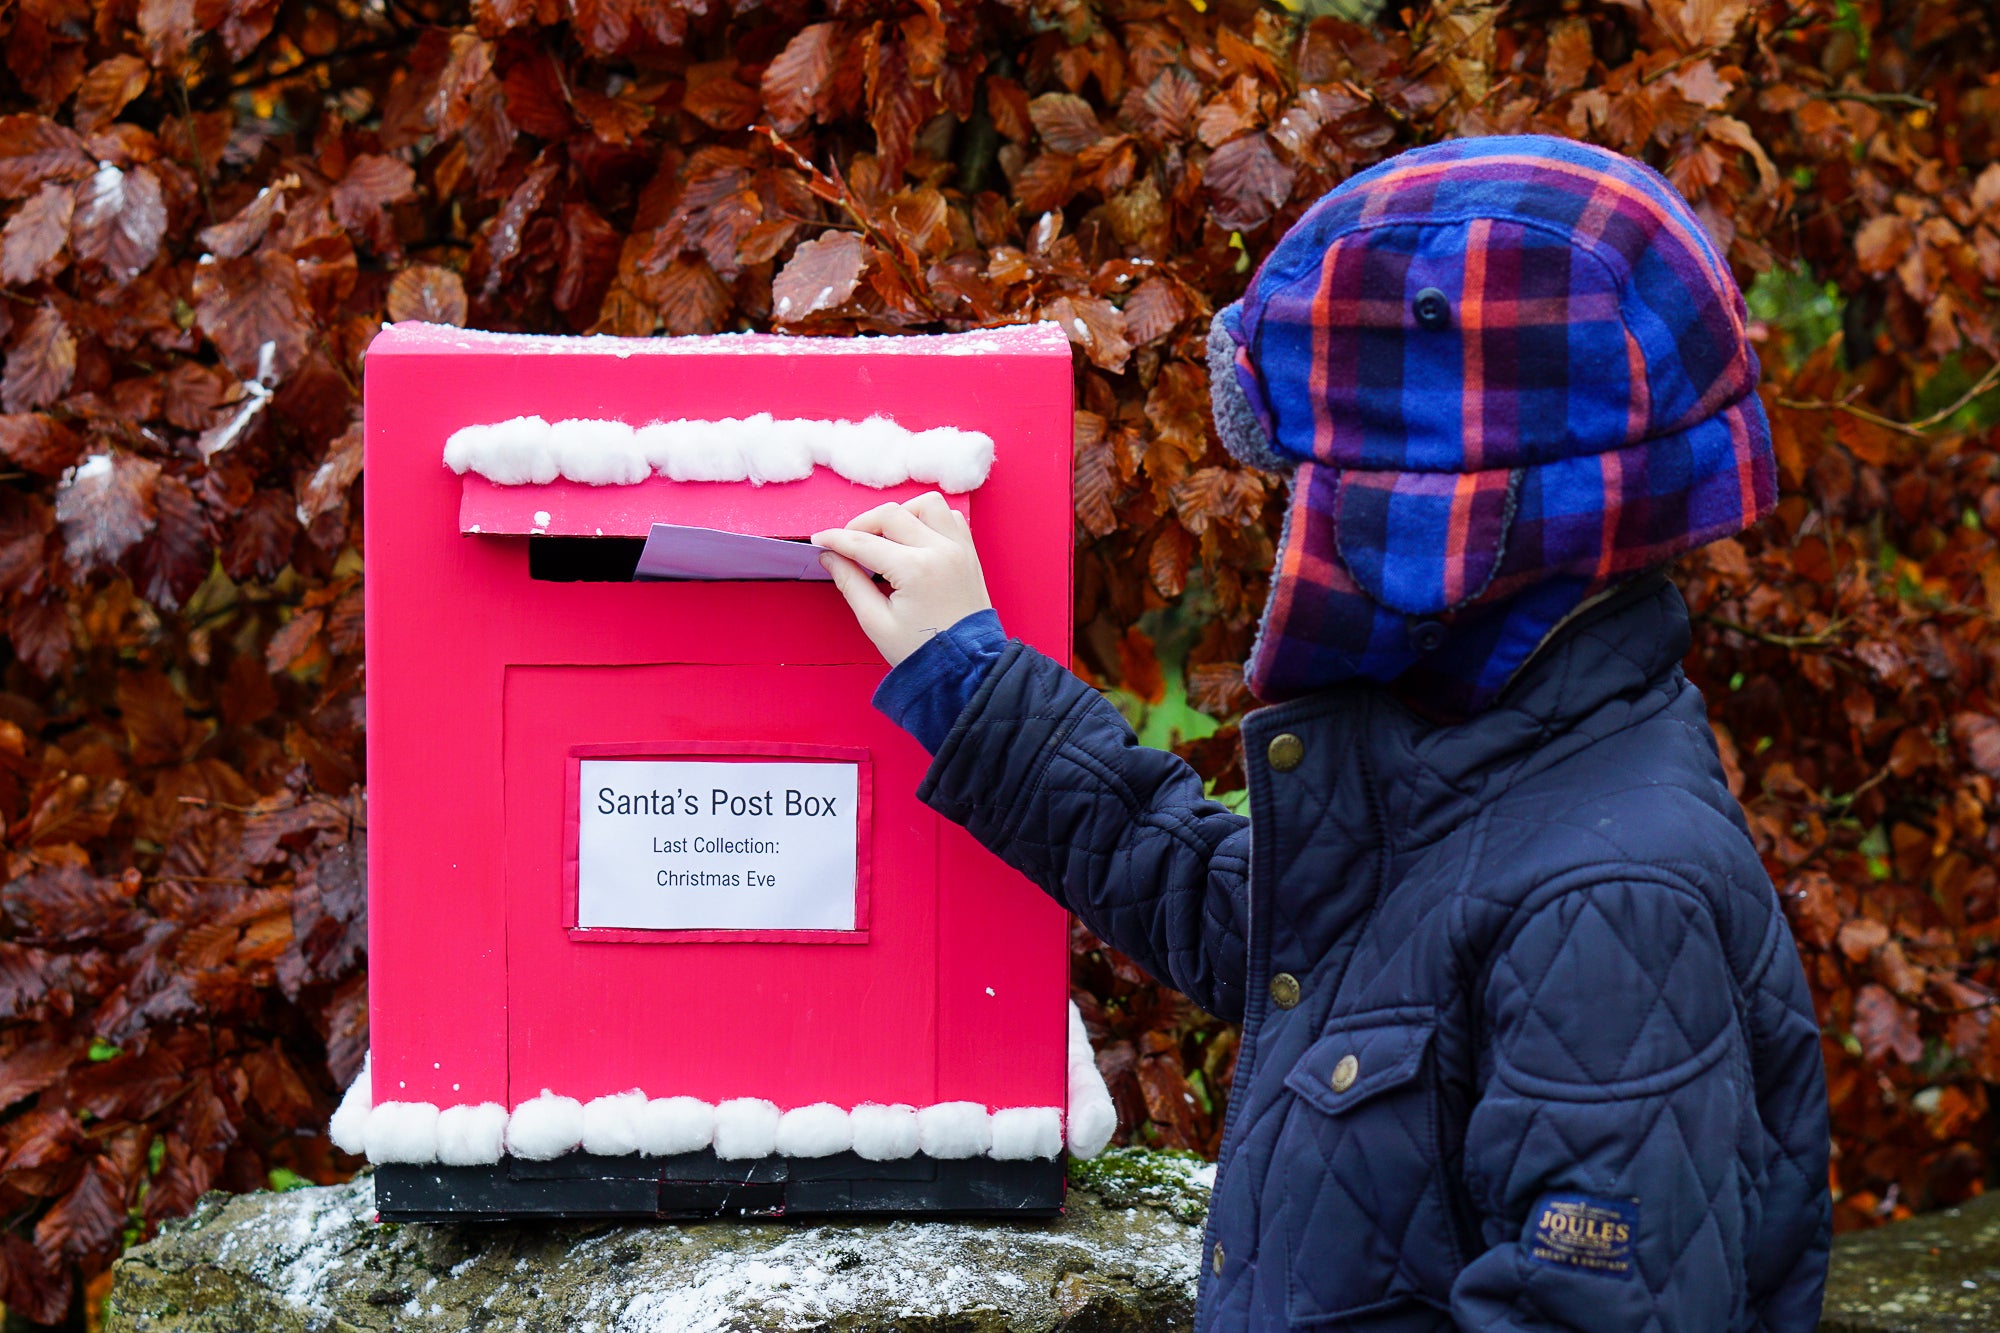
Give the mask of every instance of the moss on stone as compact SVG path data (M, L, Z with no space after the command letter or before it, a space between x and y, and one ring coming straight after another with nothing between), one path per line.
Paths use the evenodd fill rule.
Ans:
M1214 1166L1191 1152L1126 1147L1110 1149L1092 1159L1070 1159L1068 1170L1072 1186L1093 1192L1111 1207L1147 1206L1164 1209L1181 1221L1196 1225L1204 1219L1209 1201Z

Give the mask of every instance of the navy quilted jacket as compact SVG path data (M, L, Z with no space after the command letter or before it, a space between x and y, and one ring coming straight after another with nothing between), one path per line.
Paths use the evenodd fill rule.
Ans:
M1458 726L1424 722L1378 686L1346 686L1251 714L1244 724L1251 820L1204 800L1198 777L1171 755L1138 746L1117 712L1075 677L1019 643L1006 648L940 747L922 794L1149 970L1244 1031L1208 1231L1198 1327L1213 1329L1542 1330L1808 1333L1817 1323L1829 1239L1828 1136L1817 1026L1793 942L1721 770L1701 699L1677 666L1690 642L1680 594L1657 577L1585 613L1533 661L1492 710Z

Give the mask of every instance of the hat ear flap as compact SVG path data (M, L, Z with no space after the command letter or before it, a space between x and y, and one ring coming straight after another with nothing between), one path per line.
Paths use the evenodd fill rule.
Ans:
M1494 469L1465 473L1342 471L1335 506L1334 532L1341 561L1355 582L1377 603L1408 616L1429 616L1455 611L1479 600L1491 585L1506 554L1523 472L1519 469Z
M1208 335L1207 352L1212 412L1220 438L1228 454L1247 466L1273 472L1290 472L1294 462L1282 458L1274 451L1266 414L1257 410L1263 396L1238 337L1240 302L1224 308L1213 317Z

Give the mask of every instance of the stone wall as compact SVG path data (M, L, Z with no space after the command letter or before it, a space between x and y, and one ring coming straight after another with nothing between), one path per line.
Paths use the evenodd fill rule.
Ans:
M1210 1170L1191 1159L1116 1150L1077 1168L1066 1217L1052 1222L890 1221L665 1224L401 1226L375 1223L372 1180L282 1193L207 1197L192 1216L120 1259L106 1319L106 1333L348 1333L362 1330L587 1329L607 1333L689 1333L850 1328L996 1333L1000 1330L1128 1330L1185 1328L1191 1323Z
M371 1180L279 1194L210 1195L192 1216L119 1260L106 1333L371 1333L375 1330L588 1330L592 1333L758 1333L803 1330L1116 1333L1190 1328L1200 1260L1200 1231L1212 1169L1184 1157L1116 1149L1091 1163L1073 1163L1067 1216L1054 1222L890 1221L533 1226L402 1226L374 1223ZM1964 1207L1838 1240L1821 1333L1993 1333L2000 1328L2000 1198L1980 1198Z

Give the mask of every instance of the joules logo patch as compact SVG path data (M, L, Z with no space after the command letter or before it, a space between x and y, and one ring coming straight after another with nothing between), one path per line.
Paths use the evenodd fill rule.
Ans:
M1632 1255L1639 1224L1639 1202L1606 1200L1580 1194L1553 1194L1542 1197L1532 1209L1523 1243L1529 1258L1542 1263L1575 1267L1618 1277L1632 1273Z

